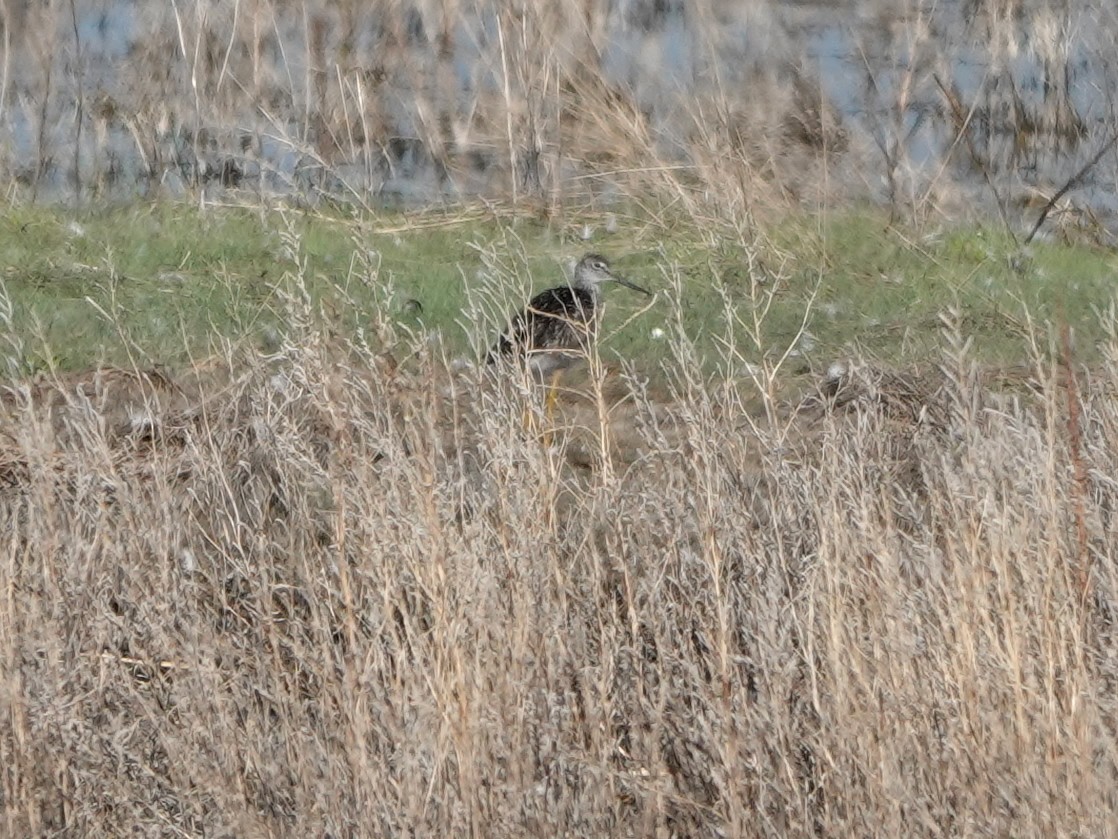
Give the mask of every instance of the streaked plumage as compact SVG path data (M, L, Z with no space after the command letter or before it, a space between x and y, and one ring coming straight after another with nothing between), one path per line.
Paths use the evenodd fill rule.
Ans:
M651 296L650 292L625 280L612 272L606 259L598 254L588 254L579 261L569 284L548 289L532 298L526 308L512 318L509 327L489 352L488 361L493 364L501 357L514 357L526 360L538 374L545 375L568 366L581 357L585 357L597 334L601 313L601 286L606 282L615 282Z

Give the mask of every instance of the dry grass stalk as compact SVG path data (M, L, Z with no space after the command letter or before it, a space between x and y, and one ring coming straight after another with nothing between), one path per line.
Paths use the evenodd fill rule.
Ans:
M1019 835L1104 832L1113 817L1112 688L1116 672L1112 518L1118 419L1101 377L1077 400L1079 440L1070 453L1059 385L995 394L971 374L921 377L851 364L816 399L769 425L762 410L747 418L733 388L711 387L681 363L676 399L654 402L615 372L563 399L546 446L520 424L527 396L466 371L450 375L433 359L383 367L365 349L328 342L309 332L269 359L248 359L176 384L160 374L113 371L10 388L4 402L0 653L11 724L1 732L4 832L161 835L378 834L791 835L977 831ZM1085 539L1098 560L1087 600L1074 565Z

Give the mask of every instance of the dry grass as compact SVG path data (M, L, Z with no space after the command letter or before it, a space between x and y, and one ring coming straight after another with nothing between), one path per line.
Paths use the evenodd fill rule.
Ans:
M1117 370L1103 365L1068 395L1068 370L1039 363L994 382L955 350L938 372L910 373L854 364L834 369L816 392L778 402L696 376L682 339L661 395L615 369L575 377L553 418L543 413L540 393L421 355L402 365L354 344L338 345L307 324L272 357L229 358L184 377L117 370L6 386L0 423L0 686L8 721L0 730L0 817L5 835L390 836L1109 835L1116 815L1114 503L1118 450Z

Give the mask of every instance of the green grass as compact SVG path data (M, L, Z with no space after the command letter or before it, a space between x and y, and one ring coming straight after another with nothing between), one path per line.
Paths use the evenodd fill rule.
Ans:
M159 204L80 213L25 206L11 207L0 224L0 274L13 307L5 353L22 373L129 361L179 365L211 351L214 337L268 344L286 329L285 291L293 291L292 276L302 275L309 299L345 334L384 319L420 333L438 331L450 355L470 353L466 332L468 289L479 293L493 278L484 270L483 253L505 266L505 285L488 291L492 311L485 328L498 329L500 309L511 311L530 292L558 282L563 262L590 248L602 251L631 279L659 293L654 304L622 288L609 289L603 350L608 359L625 358L652 372L667 355L677 322L712 365L717 364L730 316L740 361L779 357L793 344L806 312L809 337L792 356L796 368L825 366L837 356L855 352L902 364L933 357L943 345L943 315L950 311L979 358L991 361L1020 361L1027 353L1029 325L1069 323L1077 337L1077 351L1089 359L1104 334L1095 312L1110 301L1116 257L1098 250L1043 244L1021 252L999 231L980 228L920 232L892 229L875 213L856 211L783 219L746 242L683 219L671 230L623 217L616 232L584 242L567 229L528 219L436 215L336 218L290 210L281 213ZM675 273L682 283L678 319L671 278ZM353 255L358 249L373 254L374 272ZM288 255L285 243L296 243L305 272ZM770 304L758 331L752 313Z

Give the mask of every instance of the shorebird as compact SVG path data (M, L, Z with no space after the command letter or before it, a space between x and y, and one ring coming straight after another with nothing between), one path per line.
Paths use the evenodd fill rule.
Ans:
M651 292L626 280L612 271L607 260L600 255L593 253L586 255L577 263L572 280L567 284L548 289L534 296L525 308L515 316L488 354L488 363L493 364L503 357L512 357L522 360L541 378L555 374L582 358L587 358L591 343L596 339L602 308L602 286L608 282L614 282L652 297Z

